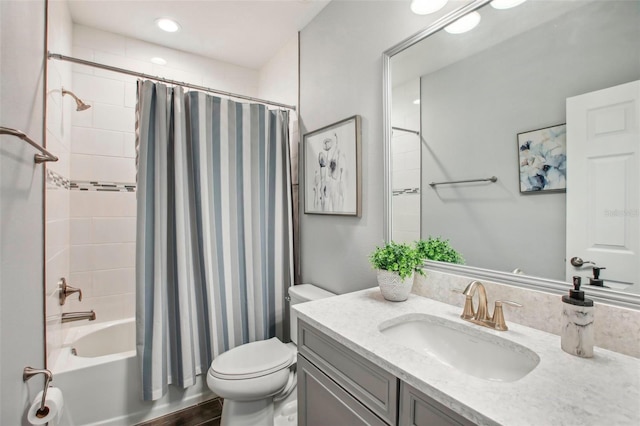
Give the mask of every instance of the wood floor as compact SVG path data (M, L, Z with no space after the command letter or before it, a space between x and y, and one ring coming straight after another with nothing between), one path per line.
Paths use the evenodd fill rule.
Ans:
M219 426L222 409L222 399L216 398L202 403L152 420L138 424L137 426Z

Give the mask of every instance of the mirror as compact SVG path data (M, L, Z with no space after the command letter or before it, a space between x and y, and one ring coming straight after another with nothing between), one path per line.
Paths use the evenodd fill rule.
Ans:
M513 283L565 291L567 278L579 274L588 285L593 265L608 267L601 275L607 288L584 287L603 298L637 301L640 288L638 269L638 196L640 184L637 174L621 175L622 186L633 186L634 197L615 196L599 203L597 212L578 206L567 205L568 194L591 193L618 193L618 186L607 189L602 176L585 175L585 179L551 178L551 171L566 173L578 157L587 155L570 136L579 125L568 123L567 99L640 79L640 4L636 1L599 1L541 2L527 1L512 9L498 10L482 0L464 6L413 37L388 50L383 56L385 85L385 239L405 242L436 235L449 240L466 260L466 267L429 262L429 266L469 274L483 274ZM521 176L527 177L527 159L521 167L523 145L540 137L548 141L551 130L556 149L566 143L566 164L546 164L533 177L556 182L549 189L527 192L521 188ZM567 253L568 242L578 233L589 234L591 227L602 226L600 233L609 236L619 231L626 252L635 252L626 263L596 259L597 251L615 251L617 242L599 244L598 250ZM462 34L450 34L442 28L475 10L482 17L477 28ZM630 270L637 280L614 280L618 270ZM569 264L573 256L585 259L582 268ZM626 116L633 123L638 121L638 109ZM584 226L576 231L576 222L584 218ZM619 226L608 227L614 219ZM638 137L637 123L635 127L635 143ZM559 190L566 181L567 191Z

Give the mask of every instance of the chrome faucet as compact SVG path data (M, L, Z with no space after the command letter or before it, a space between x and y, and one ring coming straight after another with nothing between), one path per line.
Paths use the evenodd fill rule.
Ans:
M504 317L502 305L504 304L515 307L521 307L524 305L510 301L501 301L499 300L495 302L494 313L490 316L488 310L488 304L486 290L483 284L478 281L473 281L463 290L462 294L465 295L465 304L462 313L460 317L465 320L473 323L493 329L504 331L508 330ZM474 308L473 301L473 297L477 290L478 294L478 307L476 311Z
M64 323L83 320L87 320L92 321L96 319L96 314L92 309L91 311L77 312L62 313L61 322Z

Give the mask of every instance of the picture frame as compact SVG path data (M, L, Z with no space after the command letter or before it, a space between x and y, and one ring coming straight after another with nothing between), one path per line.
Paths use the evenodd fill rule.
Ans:
M361 184L361 118L358 114L308 133L303 136L304 192L304 214L314 214L352 216L361 217Z
M521 194L527 194L557 192L566 192L566 123L538 129L524 132L517 134L519 169L519 185Z

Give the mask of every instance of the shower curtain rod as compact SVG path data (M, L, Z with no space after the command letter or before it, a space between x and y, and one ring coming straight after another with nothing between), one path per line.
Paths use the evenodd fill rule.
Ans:
M291 105L284 104L261 99L213 89L208 87L163 78L121 68L81 59L50 52L48 52L48 58L89 66L138 77L184 87L234 98L246 100L263 104L290 109L296 112L296 107Z

